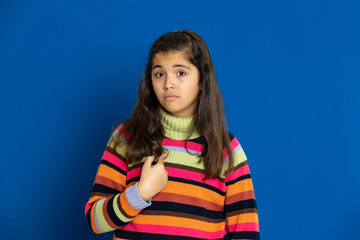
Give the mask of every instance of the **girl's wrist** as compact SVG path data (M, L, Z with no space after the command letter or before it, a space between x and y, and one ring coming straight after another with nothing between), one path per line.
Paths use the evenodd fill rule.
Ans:
M151 197L148 201L144 201L142 197L139 195L137 186L138 184L137 182L136 184L129 187L126 191L126 197L131 206L135 209L140 210L141 210L151 205Z
M148 201L151 197L151 195L150 197L148 192L147 194L147 192L143 187L143 186L139 180L137 187L138 192L140 196L144 201Z

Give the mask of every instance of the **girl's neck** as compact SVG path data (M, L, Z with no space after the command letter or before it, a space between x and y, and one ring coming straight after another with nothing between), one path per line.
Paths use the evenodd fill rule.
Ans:
M200 136L199 132L195 129L194 128L193 121L193 117L189 117L183 118L174 116L167 112L161 107L159 107L159 110L162 117L162 124L164 128L165 132L165 137L178 140L183 140L196 138Z

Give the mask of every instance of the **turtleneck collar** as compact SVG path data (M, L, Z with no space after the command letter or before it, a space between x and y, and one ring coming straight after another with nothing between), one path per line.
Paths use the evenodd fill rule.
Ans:
M187 140L191 132L190 139L196 138L201 136L200 135L197 130L191 133L192 130L193 116L184 118L174 116L165 111L162 107L159 107L159 110L162 117L161 121L165 131L165 137L166 137L177 140Z

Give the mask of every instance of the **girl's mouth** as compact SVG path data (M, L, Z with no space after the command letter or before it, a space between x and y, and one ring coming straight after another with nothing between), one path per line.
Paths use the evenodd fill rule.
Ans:
M178 96L171 94L167 94L169 95L165 95L164 99L167 100L173 100L179 98Z

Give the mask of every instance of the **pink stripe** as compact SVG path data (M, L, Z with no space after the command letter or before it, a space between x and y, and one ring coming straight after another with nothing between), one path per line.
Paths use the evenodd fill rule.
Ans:
M174 168L169 167L165 167L168 173L168 176L171 177L179 177L179 178L192 180L198 182L205 183L221 190L225 192L226 189L225 184L224 184L220 181L217 179L211 179L203 180L204 176L203 174L198 173L190 171Z
M241 144L239 142L235 137L231 142L230 144L233 148L234 149L239 145Z
M232 151L237 148L240 144L238 140L235 138L230 142L230 147L232 150ZM224 157L225 159L228 155L228 152L226 147L223 151Z
M137 167L139 168L136 168L128 172L127 173L127 179L130 179L134 177L139 177L141 174L142 167Z
M87 203L85 207L85 215L86 215L90 208L91 207L91 203Z
M230 232L234 232L235 231L239 232L244 231L252 231L259 232L259 224L254 222L250 222L246 223L240 223L232 225L229 225L228 228Z
M174 140L166 138L163 141L162 145L165 146L167 146L180 147L185 149L185 145L186 141L182 140ZM189 141L187 144L187 149L195 151L202 152L202 145L197 143L194 143Z
M121 160L116 156L109 152L105 150L105 151L102 158L103 159L113 164L121 169L125 171L127 170L127 166L125 162Z
M225 234L225 230L222 230L214 232L209 232L188 228L159 225L155 225L139 224L130 223L121 228L121 229L129 231L143 232L150 233L161 234L170 235L187 236L187 237L200 238L213 239L222 238Z
M250 174L250 171L248 165L246 165L242 167L231 173L230 175L226 176L225 180L228 182L229 181L231 181L237 178L247 174Z
M127 129L124 133L123 131L122 137L124 137L124 139L128 139L129 135L129 131ZM125 124L121 124L115 129L119 132L120 132L124 125Z
M189 171L175 168L167 167L165 167L168 173L169 178L170 177L179 177L179 178L192 180L198 182L204 183L219 189L220 190L225 192L226 190L226 186L222 182L217 179L211 179L203 180L204 176L203 174ZM141 174L141 167L132 170L127 173L127 178L130 179L135 177L139 177Z
M124 125L125 124L121 124L116 128L119 132L121 130Z

